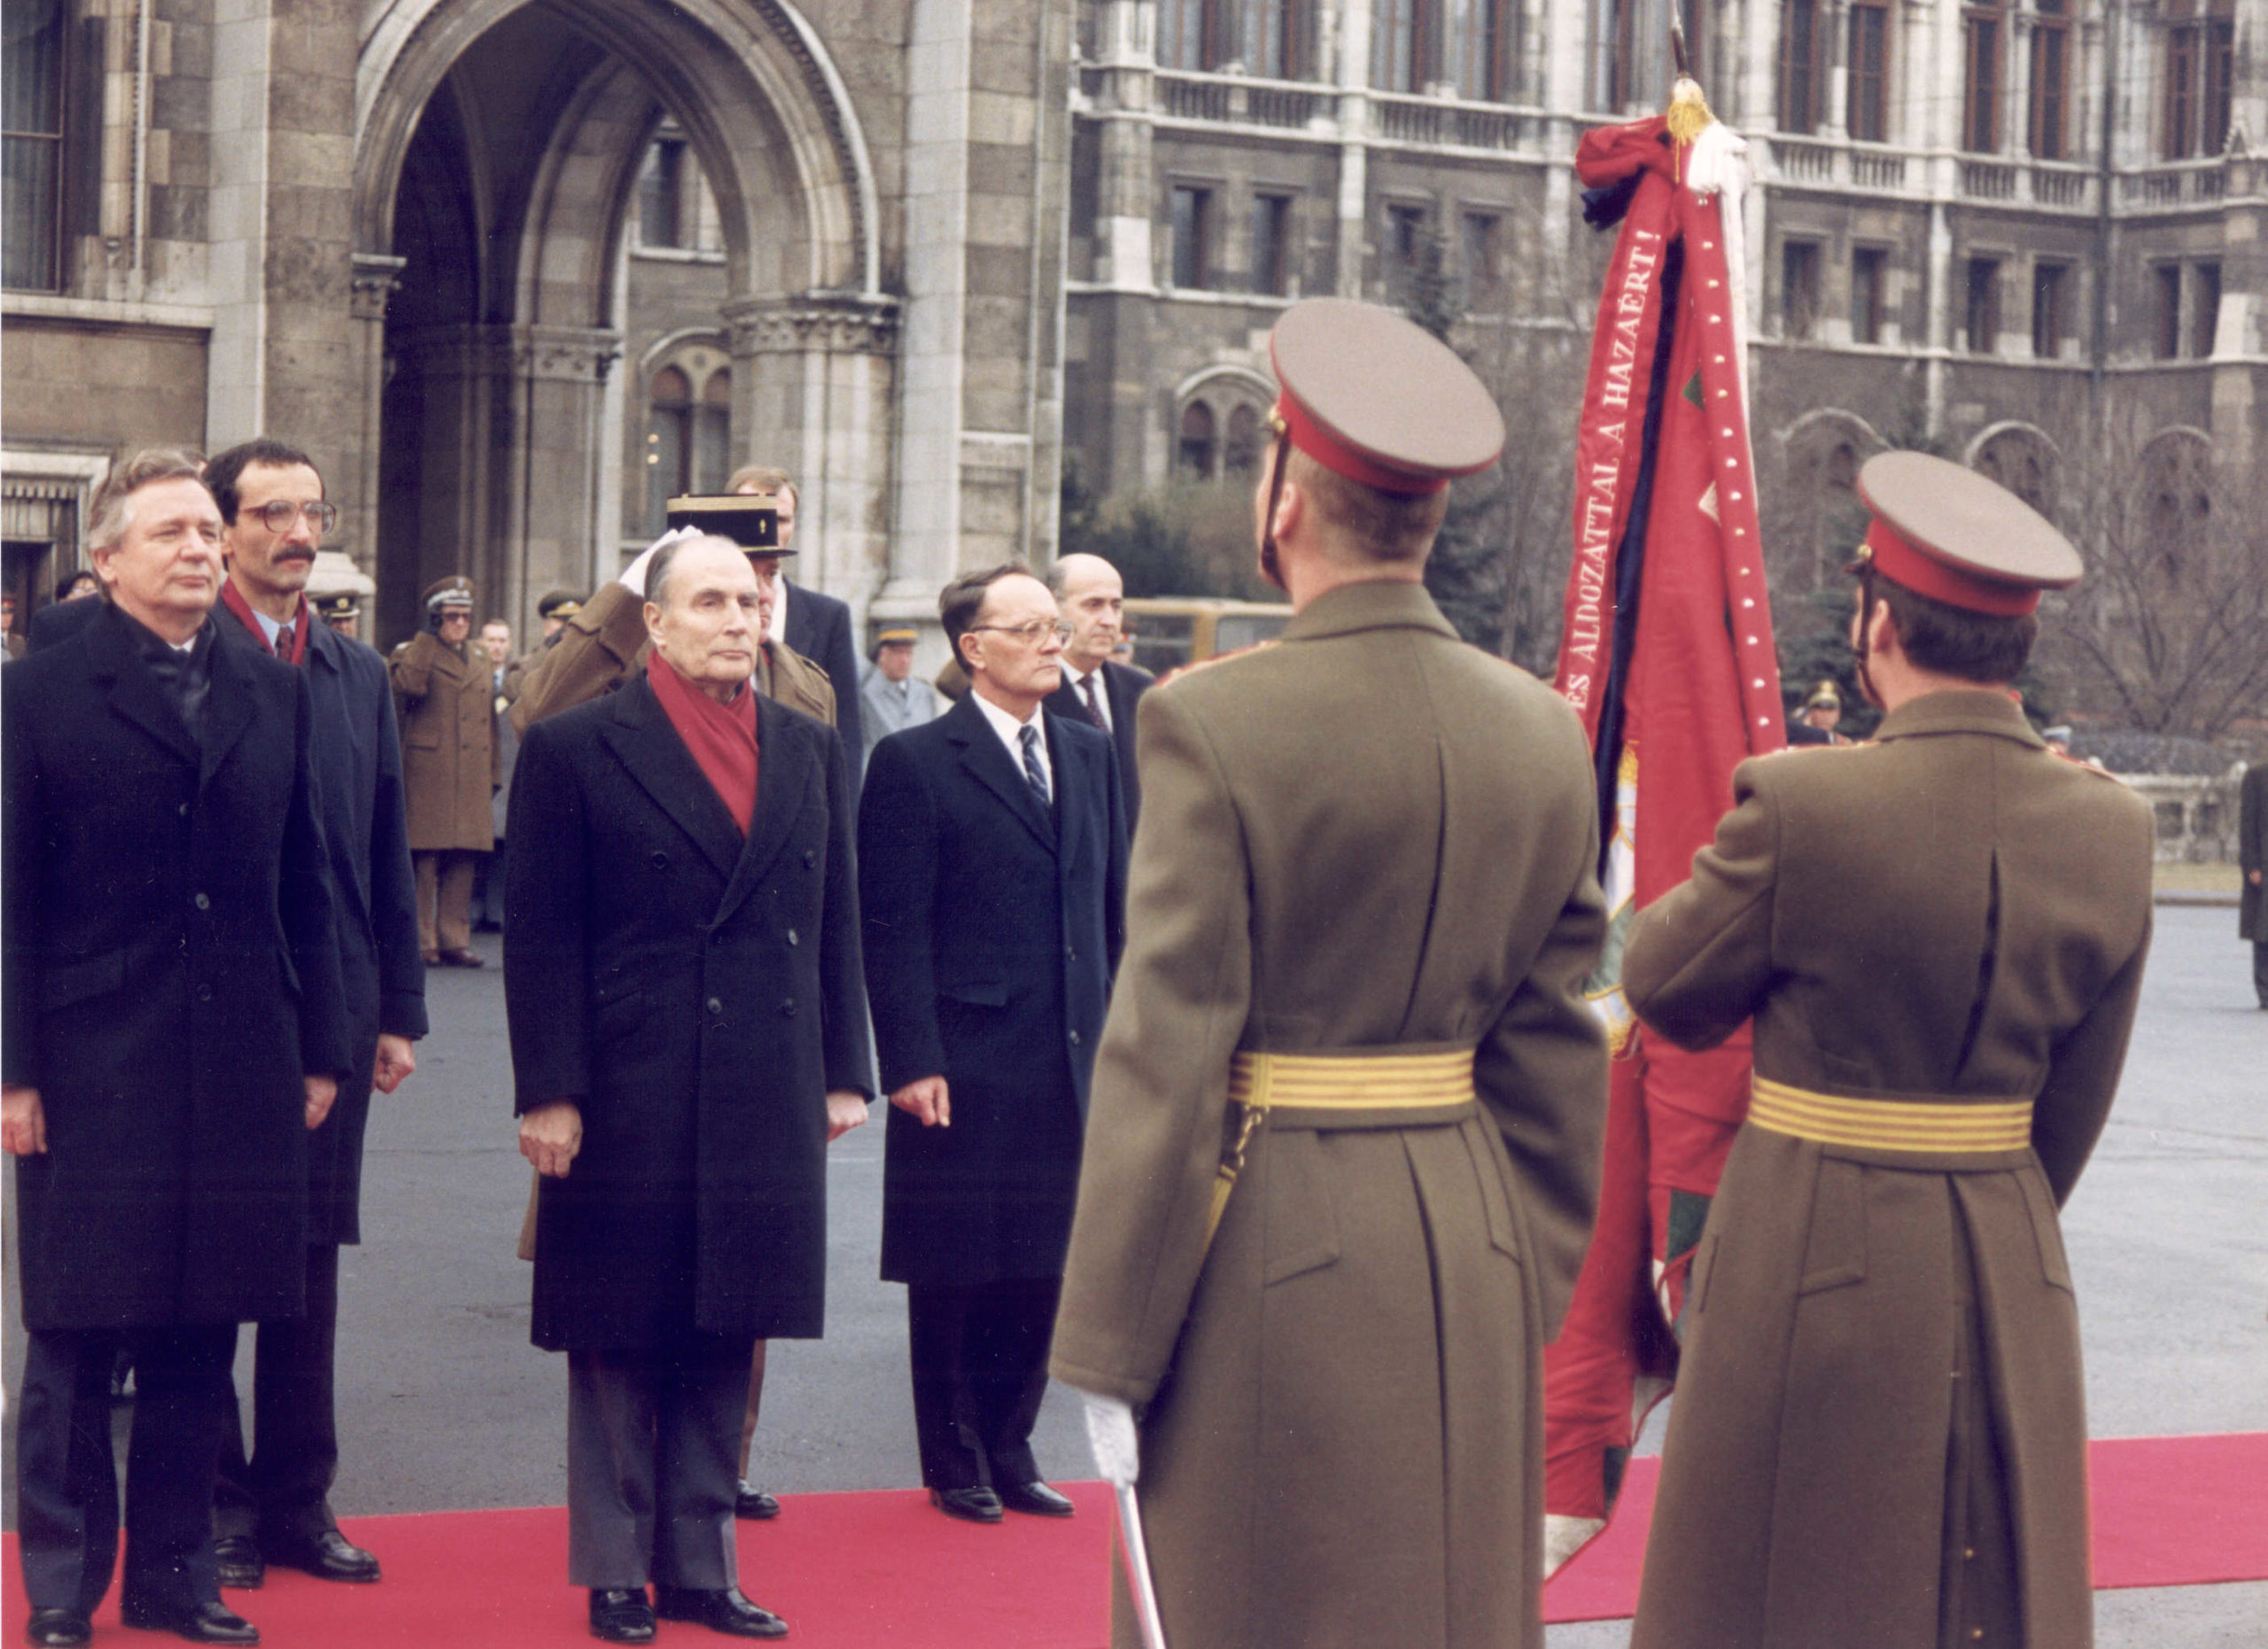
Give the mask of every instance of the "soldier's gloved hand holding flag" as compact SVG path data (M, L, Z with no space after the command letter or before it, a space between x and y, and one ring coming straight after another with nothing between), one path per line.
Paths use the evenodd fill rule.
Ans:
M1132 1408L1123 1401L1083 1391L1087 1431L1099 1473L1114 1486L1121 1515L1127 1574L1146 1649L1166 1649L1135 1489L1139 1469L1138 1435Z
M1667 115L1587 133L1576 158L1591 223L1621 228L1600 306L1578 437L1573 564L1557 683L1590 732L1602 812L1603 877L1613 924L1590 997L1609 1023L1613 1049L1605 1163L1596 1225L1564 1329L1546 1352L1547 1574L1605 1527L1637 1430L1674 1379L1686 1272L1748 1093L1751 1054L1744 1028L1723 1046L1694 1055L1646 1038L1621 999L1621 941L1636 910L1680 883L1731 802L1731 772L1741 759L1781 748L1784 736L1746 422L1744 258L1741 238L1745 144L1711 116L1697 85L1682 79Z

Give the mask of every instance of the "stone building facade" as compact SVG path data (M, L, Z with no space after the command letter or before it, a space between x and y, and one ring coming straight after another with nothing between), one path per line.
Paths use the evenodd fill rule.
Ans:
M0 314L0 505L18 612L77 561L88 493L122 451L159 440L214 448L266 432L315 455L343 516L333 542L377 577L378 640L406 634L425 582L462 570L495 612L524 625L541 590L608 577L651 532L659 499L754 460L781 464L803 482L800 577L874 618L933 618L935 592L959 567L1052 553L1064 454L1099 494L1247 469L1262 444L1268 326L1296 296L1330 292L1396 299L1435 253L1445 254L1472 331L1581 353L1604 242L1581 227L1571 155L1586 127L1661 105L1674 3L1717 113L1751 137L1751 275L1759 458L1795 503L1789 534L1820 533L1859 455L1895 432L1917 432L2035 493L2109 423L2224 469L2262 465L2268 414L2268 0L10 0L5 31L7 214ZM1556 404L1516 408L1524 432L1564 415Z

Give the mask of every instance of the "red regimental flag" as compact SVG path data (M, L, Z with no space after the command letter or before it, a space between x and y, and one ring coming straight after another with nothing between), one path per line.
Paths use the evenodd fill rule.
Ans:
M1615 1041L1600 1216L1565 1328L1547 1353L1548 1560L1556 1564L1604 1523L1639 1424L1675 1374L1675 1332L1694 1244L1746 1101L1750 1063L1746 1032L1698 1056L1652 1042L1630 1018L1619 985L1622 941L1634 912L1682 881L1731 802L1731 774L1738 761L1783 746L1783 716L1761 556L1744 393L1739 140L1719 126L1680 144L1661 118L1588 133L1576 158L1594 222L1622 222L1600 307L1577 443L1573 553L1557 686L1581 714L1593 742L1609 846L1603 871L1613 918L1606 954L1589 988Z

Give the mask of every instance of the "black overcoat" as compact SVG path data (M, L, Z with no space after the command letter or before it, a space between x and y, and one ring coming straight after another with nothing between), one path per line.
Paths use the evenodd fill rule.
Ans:
M309 1137L309 1242L359 1243L359 1193L377 1041L381 1031L417 1039L428 1031L413 867L408 844L400 746L390 679L384 657L365 644L339 636L318 620L310 628L303 664L315 713L310 748L331 874L351 1064L329 1118ZM265 653L266 648L240 621L215 610L223 641Z
M201 746L139 656L131 621L106 605L68 638L8 666L0 690L0 758L4 760L4 1080L40 1089L50 1149L17 1161L19 1245L26 1327L58 1330L290 1318L304 1307L307 1154L302 1074L346 1075L350 1062L323 838L308 760L314 705L303 676L258 650L214 642Z
M660 1350L688 1332L804 1339L821 1334L825 1256L825 1093L832 1088L874 1092L866 1049L850 819L835 729L759 696L757 802L745 840L641 673L616 693L532 725L519 750L506 883L506 994L518 1113L563 1098L579 1104L584 1139L567 1177L540 1180L532 1339L546 1350Z
M858 651L852 640L850 608L842 600L781 578L788 594L782 640L788 648L826 671L834 691L835 727L842 737L854 797L864 765L867 736L863 726Z
M1138 769L1136 758L1137 706L1141 696L1156 681L1149 671L1108 659L1100 667L1111 723L1110 736L1116 756L1130 842L1138 822L1140 795ZM1081 695L1072 687L1067 669L1064 684L1046 700L1046 706L1059 714L1084 721L1085 711Z
M2256 943L2268 943L2268 901L2264 900L2264 885L2253 883L2250 876L2268 868L2268 761L2256 761L2249 766L2241 782L2240 800L2241 937Z
M894 1282L960 1283L1060 1275L1076 1190L1090 1076L1122 937L1126 839L1115 764L1107 738L1088 725L1042 712L1054 777L1052 818L971 696L933 722L891 735L875 746L861 801L859 866L868 992L886 1092L936 1073L948 1079L951 1125L931 1128L893 1107L888 1123L882 1275Z

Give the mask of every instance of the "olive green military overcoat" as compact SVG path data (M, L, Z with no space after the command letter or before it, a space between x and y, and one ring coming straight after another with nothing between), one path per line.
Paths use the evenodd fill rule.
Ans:
M554 643L530 656L509 717L520 734L543 718L588 701L615 688L634 671L643 670L648 637L642 600L617 580L610 580L568 620ZM766 642L762 648L757 675L757 690L777 702L833 727L835 698L826 671L781 643Z
M1449 1649L1540 1645L1542 1346L1562 1316L1595 1214L1607 1077L1602 1030L1581 992L1604 934L1589 752L1573 712L1526 673L1462 643L1419 586L1365 582L1314 600L1272 646L1188 670L1145 695L1137 719L1145 816L1132 860L1125 949L1099 1054L1052 1371L1068 1384L1142 1405L1140 1491L1167 1638L1177 1649L1335 1645ZM1371 1053L1473 1048L1478 1114L1431 1126L1261 1128L1208 1255L1205 1237L1234 1053ZM1137 1643L1122 1583L1114 1623L1118 1645Z
M493 848L493 793L496 776L493 676L488 661L446 645L429 630L398 647L389 659L392 681L400 705L408 844L413 852L458 851L486 852Z
M1748 1122L1736 1138L1696 1258L1681 1372L1633 1643L1637 1649L1914 1649L1934 1643L2082 1649L2091 1637L2083 1391L2076 1307L2056 1218L2103 1126L2124 1055L2151 926L2151 809L2117 781L2048 752L2003 692L1938 692L1900 706L1869 744L1766 756L1736 770L1736 804L1683 884L1640 914L1623 961L1627 998L1650 1028L1686 1047L1709 1046L1753 1015L1757 1076L1812 1092L1876 1101L2033 1101L2030 1146L1951 1158L1800 1140Z

